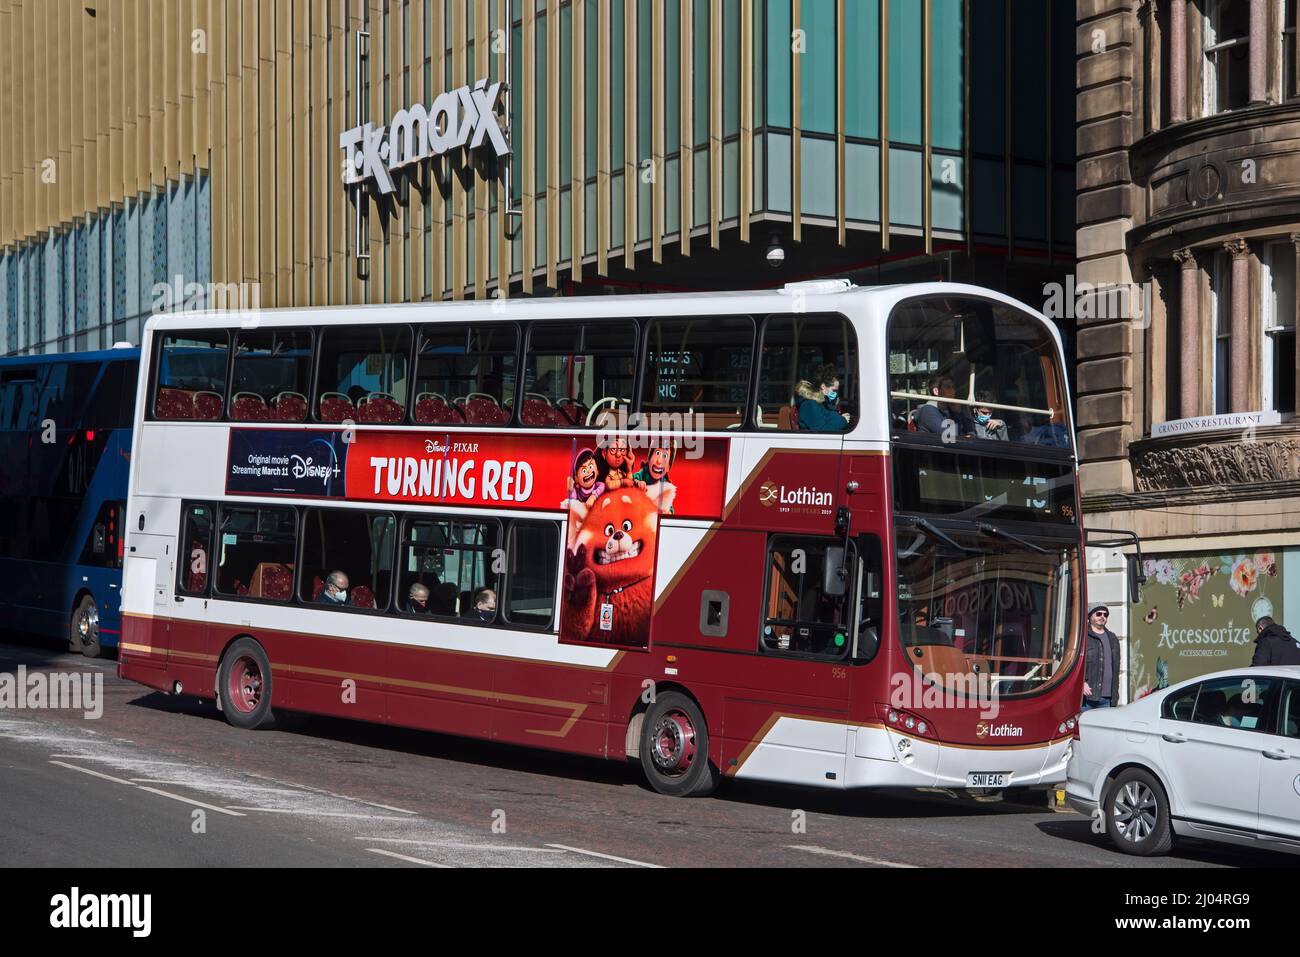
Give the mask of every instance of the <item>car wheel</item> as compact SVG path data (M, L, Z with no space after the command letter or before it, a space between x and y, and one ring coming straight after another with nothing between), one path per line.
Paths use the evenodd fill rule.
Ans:
M1110 787L1105 800L1106 829L1113 843L1123 852L1139 856L1151 856L1165 853L1171 848L1173 840L1168 799L1162 786L1152 773L1140 768L1130 768L1119 774Z

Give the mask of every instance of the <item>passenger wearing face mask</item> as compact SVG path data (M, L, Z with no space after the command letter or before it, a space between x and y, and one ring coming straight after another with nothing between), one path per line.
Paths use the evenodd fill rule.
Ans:
M799 429L817 432L828 432L845 431L850 427L851 415L837 411L840 386L840 380L833 363L817 367L813 372L811 380L801 380L796 387L796 401Z
M986 391L978 391L975 399L979 404L974 408L975 436L979 438L1008 441L1008 431L1005 421L994 417L993 412L988 403L992 401L992 395Z
M479 621L486 623L494 622L496 615L497 597L494 589L486 588L479 591L475 596L474 611Z
M327 576L325 586L317 600L321 604L336 606L347 605L349 580L347 575L343 571L335 570Z

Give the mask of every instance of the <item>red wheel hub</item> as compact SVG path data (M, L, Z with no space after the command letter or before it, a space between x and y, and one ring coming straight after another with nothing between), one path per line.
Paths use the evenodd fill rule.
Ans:
M246 714L255 711L261 700L264 685L260 667L256 660L248 656L243 656L234 662L229 670L227 685L227 699L229 704L241 712Z
M652 757L655 767L663 773L676 776L684 774L691 768L696 754L697 744L696 732L688 715L674 708L659 718L651 730Z

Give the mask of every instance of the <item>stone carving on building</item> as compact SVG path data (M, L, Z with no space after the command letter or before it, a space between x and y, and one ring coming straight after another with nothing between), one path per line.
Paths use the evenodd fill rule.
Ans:
M1231 439L1188 444L1185 438L1174 444L1158 440L1135 442L1131 448L1133 472L1138 491L1154 491L1300 480L1300 440L1291 429L1285 429L1286 436L1242 435L1234 433Z

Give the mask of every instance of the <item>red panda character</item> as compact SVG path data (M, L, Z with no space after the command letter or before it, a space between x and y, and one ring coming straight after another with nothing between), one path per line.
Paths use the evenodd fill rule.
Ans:
M570 521L580 523L567 554L561 632L561 640L634 645L647 644L653 597L653 580L659 513L671 506L675 491L670 486L652 495L634 486L601 495L590 508L577 501L570 503Z

